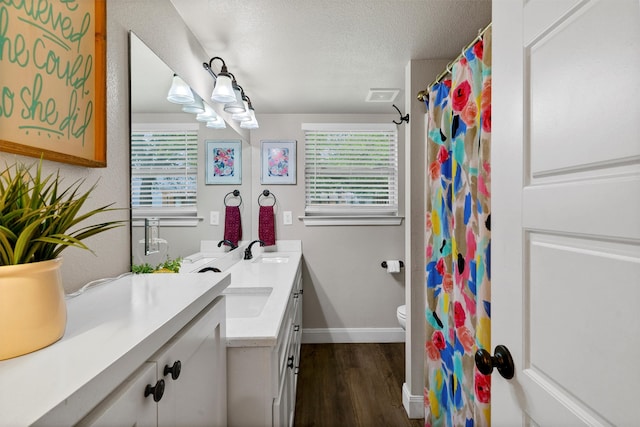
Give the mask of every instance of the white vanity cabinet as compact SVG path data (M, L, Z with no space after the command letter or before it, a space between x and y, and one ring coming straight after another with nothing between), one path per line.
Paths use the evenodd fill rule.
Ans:
M228 373L228 422L230 427L263 426L292 426L295 407L297 376L298 372L302 329L302 276L300 263L297 268L280 325L274 340L256 338L254 345L248 345L246 337L239 345L228 339L227 355Z
M286 350L281 362L286 362L284 366L280 365L279 378L279 393L273 404L273 426L293 426L295 413L296 391L298 374L300 363L300 352L302 329L302 304L303 290L301 284L301 280L298 275L291 296L291 311L288 315L290 331L285 344Z
M78 425L91 426L226 426L226 301L222 293L231 281L229 273L203 274L164 274L130 275L89 288L79 296L66 300L68 320L64 336L56 343L32 353L0 362L0 427L29 426L53 427ZM164 382L162 398L156 403L153 395L145 396L146 390ZM180 360L180 375L174 368ZM156 398L160 397L160 388L156 388Z
M113 392L78 425L85 426L102 427L131 425L142 426L225 426L227 422L226 409L226 374L225 317L224 300L219 296L211 305L206 308L169 341L138 370Z

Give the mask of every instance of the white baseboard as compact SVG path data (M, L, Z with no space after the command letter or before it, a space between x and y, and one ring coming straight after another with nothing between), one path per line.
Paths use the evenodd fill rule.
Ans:
M302 343L312 344L329 343L380 343L405 342L405 330L400 327L395 328L312 328L314 329L303 328Z
M417 419L424 418L424 395L411 395L406 383L404 383L402 389L402 397L403 405L407 414L409 419Z

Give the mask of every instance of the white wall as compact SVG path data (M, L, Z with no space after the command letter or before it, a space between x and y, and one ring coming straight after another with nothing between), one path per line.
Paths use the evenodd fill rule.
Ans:
M304 330L317 329L397 328L396 307L404 303L404 272L394 275L388 274L379 264L386 259L404 259L404 226L306 226L297 217L304 215L304 134L301 128L301 123L335 123L344 122L389 123L397 118L397 114L371 115L331 115L289 114L275 115L263 114L258 116L260 128L251 132L253 183L252 203L257 213L257 198L263 189L268 189L276 195L278 202L276 209L276 238L281 239L302 239L304 260ZM297 140L297 185L260 185L260 140L289 140ZM404 158L404 125L398 127L400 164ZM401 168L400 175L400 197L401 215L404 215L404 176ZM282 211L292 211L294 220L292 225L283 225ZM254 220L253 235L257 237L257 221Z

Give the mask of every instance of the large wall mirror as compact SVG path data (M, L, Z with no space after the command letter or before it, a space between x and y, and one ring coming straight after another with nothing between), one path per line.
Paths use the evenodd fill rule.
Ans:
M198 121L195 114L183 112L181 105L167 101L167 95L174 75L169 58L165 61L157 56L138 36L130 32L131 111L132 221L132 265L148 264L155 266L162 262L190 255L199 251L201 240L220 241L224 236L225 210L225 196L237 189L245 201L240 206L242 228L245 236L250 237L251 229L251 152L249 141L244 140L229 125L224 129L211 129L203 122ZM197 160L195 208L190 207L194 197L180 195L176 189L185 185L192 185L193 176L185 178L190 160L186 148L184 160L172 161L173 166L167 166L162 157L163 148L154 144L145 145L150 139L157 140L163 138L167 140L186 139L197 140L196 156ZM212 163L213 149L226 146L240 147L239 159L240 181L220 179L206 174L207 162ZM156 243L149 254L145 245L145 218L159 218L159 225ZM237 205L241 200L230 195L226 200L229 205ZM210 78L203 68L203 78ZM173 145L172 150L180 150ZM185 171L178 171L183 166ZM140 206L151 205L146 208Z

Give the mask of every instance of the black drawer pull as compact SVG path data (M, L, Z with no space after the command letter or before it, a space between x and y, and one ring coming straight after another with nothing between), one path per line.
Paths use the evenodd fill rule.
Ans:
M174 362L172 366L166 365L165 365L163 373L164 376L167 376L170 372L172 380L176 380L179 378L181 371L181 362L182 361L178 360Z
M147 397L150 395L153 395L153 399L155 402L159 402L163 396L165 388L165 383L163 379L161 379L152 387L149 383L145 389L144 396Z

